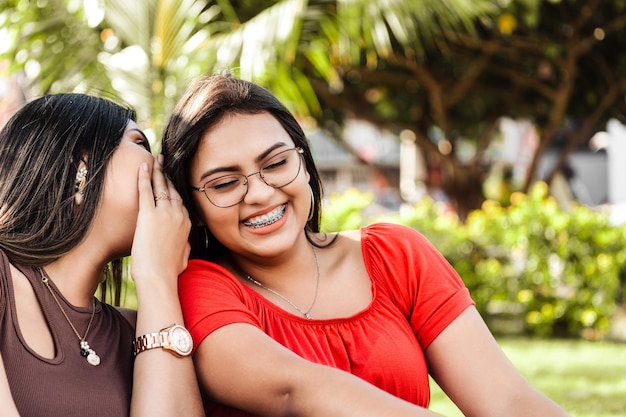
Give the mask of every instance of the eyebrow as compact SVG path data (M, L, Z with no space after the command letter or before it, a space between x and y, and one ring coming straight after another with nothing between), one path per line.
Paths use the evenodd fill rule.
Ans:
M205 171L200 177L200 180L203 180L208 177L216 173L225 172L237 172L240 168L237 166L226 166L222 167L219 167ZM289 145L283 142L277 142L260 154L255 158L255 162L258 164L270 154L277 149L284 147Z

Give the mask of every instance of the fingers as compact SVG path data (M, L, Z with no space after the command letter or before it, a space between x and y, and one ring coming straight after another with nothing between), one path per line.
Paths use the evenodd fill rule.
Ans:
M168 193L170 197L170 201L178 201L182 203L182 199L176 189L172 182L171 182L169 178L165 178L168 186Z
M188 212L186 208L182 203L182 199L171 181L167 178L163 172L163 155L158 155L154 164L152 175L152 190L154 194L154 203L157 207L165 204L172 205L174 209L176 209L184 214L185 218L188 218Z
M139 212L131 252L132 261L131 266L131 274L136 283L153 282L157 277L161 277L163 283L173 286L176 282L175 278L186 266L187 258L189 254L188 237L191 224L188 213L172 183L165 176L163 172L162 157L158 156L154 162L151 175L148 163L141 164L139 171Z
M140 210L147 207L154 206L154 199L153 191L151 183L151 177L149 171L149 167L147 163L142 163L140 166L138 178L139 202L139 206Z
M156 159L153 171L153 177L152 182L153 186L154 198L155 203L162 202L170 202L174 201L182 203L182 199L173 184L164 174L162 170L163 168L163 156L159 155Z
M138 178L139 199L140 209L152 206L161 201L171 201L173 191L175 194L175 198L180 198L172 184L165 177L162 171L162 166L158 157L153 165L152 176L150 175L148 163L141 163ZM162 155L160 159L162 162Z
M169 188L164 173L163 175L162 166L163 156L159 155L156 159L153 167L152 178L152 185L154 196L154 203L164 202L168 202L170 199Z

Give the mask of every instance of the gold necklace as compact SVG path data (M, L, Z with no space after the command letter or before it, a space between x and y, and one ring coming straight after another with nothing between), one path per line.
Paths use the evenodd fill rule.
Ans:
M316 267L317 275L316 287L314 297L312 302L309 308L305 311L301 310L298 306L286 297L255 279L246 273L244 273L245 277L250 281L256 285L268 291L277 296L286 302L290 305L307 319L311 320L312 318L309 314L315 304L318 294L320 278L320 274L319 265L317 254L314 246L311 246L314 255Z
M81 337L76 328L65 311L51 287L49 283L49 278L44 273L43 269L41 267L40 272L42 281L45 285L73 331L79 340L80 352L81 356L85 357L87 361L90 365L97 366L100 364L101 360L94 350L88 345L90 344L85 340L92 324L96 307L95 298L93 298L93 304L91 317L84 335Z

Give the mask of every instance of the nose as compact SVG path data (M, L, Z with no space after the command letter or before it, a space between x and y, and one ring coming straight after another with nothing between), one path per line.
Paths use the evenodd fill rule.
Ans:
M247 204L253 204L259 202L263 202L266 198L272 194L274 187L270 186L264 182L260 174L260 170L256 172L248 175L246 181L247 191L244 197L244 202Z

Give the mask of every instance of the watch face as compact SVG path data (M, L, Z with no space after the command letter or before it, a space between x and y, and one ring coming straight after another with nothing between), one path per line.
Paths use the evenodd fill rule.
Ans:
M184 327L180 326L174 326L171 331L170 340L173 347L177 350L179 354L185 356L190 354L192 350L193 346L192 338L189 333Z

